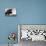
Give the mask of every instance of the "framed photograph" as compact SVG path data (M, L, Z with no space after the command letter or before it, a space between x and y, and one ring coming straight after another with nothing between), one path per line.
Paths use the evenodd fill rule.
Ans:
M46 41L46 25L37 25L25 24L21 24L19 25L18 26L18 39L19 37L18 41L20 42L21 40L25 40L28 41L26 40L37 41Z

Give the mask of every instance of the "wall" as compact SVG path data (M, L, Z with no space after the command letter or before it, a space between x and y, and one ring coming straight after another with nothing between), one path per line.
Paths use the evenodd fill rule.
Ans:
M8 37L9 32L16 32L17 34L17 24L46 24L46 0L0 0L0 44L7 44L8 42L7 35ZM17 12L17 13L16 17L11 17L5 16L4 11L5 8L16 8ZM17 43L17 40L16 41Z

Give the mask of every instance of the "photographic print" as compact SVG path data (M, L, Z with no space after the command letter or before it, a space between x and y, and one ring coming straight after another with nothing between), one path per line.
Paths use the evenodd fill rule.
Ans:
M5 11L5 15L8 16L16 16L16 8L6 8Z

